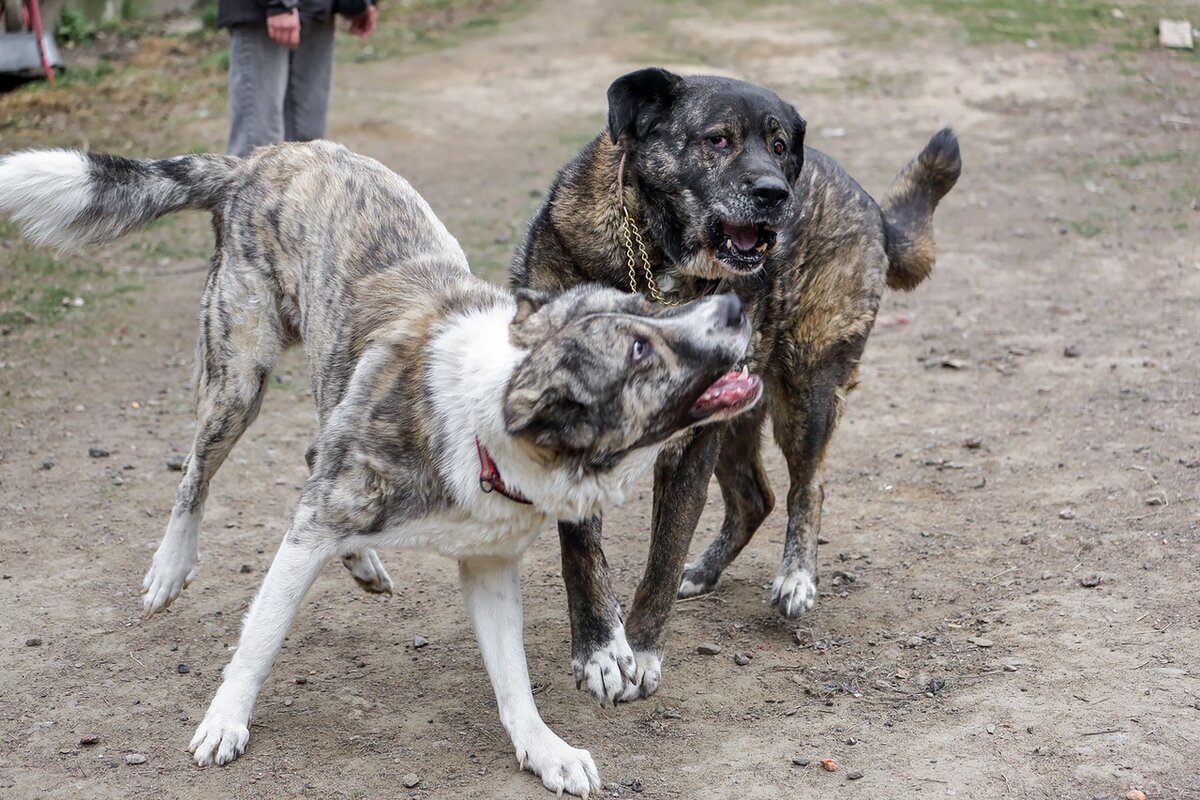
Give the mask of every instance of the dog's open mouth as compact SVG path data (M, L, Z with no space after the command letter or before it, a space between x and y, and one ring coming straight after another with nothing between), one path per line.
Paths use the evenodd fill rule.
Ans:
M717 416L724 418L731 417L751 406L758 400L762 393L762 382L758 375L751 374L745 366L738 370L732 370L721 376L704 391L691 407L689 413L693 420L705 420Z
M736 224L715 219L710 225L709 236L715 258L733 270L742 272L754 270L761 265L776 241L776 232L761 224Z

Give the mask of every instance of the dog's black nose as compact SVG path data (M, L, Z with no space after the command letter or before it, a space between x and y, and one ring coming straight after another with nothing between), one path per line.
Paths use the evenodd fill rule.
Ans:
M765 210L773 209L789 197L790 192L786 183L777 177L769 176L761 176L754 182L751 193L759 207Z
M719 318L724 320L725 326L735 329L741 328L745 324L746 320L740 298L735 294L730 293L717 296Z

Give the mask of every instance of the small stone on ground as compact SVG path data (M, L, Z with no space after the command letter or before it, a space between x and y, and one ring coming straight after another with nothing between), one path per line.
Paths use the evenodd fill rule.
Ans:
M704 655L718 655L721 651L721 647L714 643L707 643L699 645L696 649L697 653Z
M403 785L407 788L415 788L420 782L419 776L415 773L409 773L403 776L402 781Z
M146 762L148 756L138 753L131 753L124 756L125 764L132 765L138 765Z

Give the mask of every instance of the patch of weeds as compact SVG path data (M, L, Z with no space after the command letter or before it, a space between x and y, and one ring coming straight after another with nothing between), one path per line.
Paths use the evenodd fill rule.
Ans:
M206 54L199 59L199 64L202 69L224 73L228 72L230 65L230 53L229 48L225 47Z
M95 36L96 28L83 14L76 10L68 7L63 9L61 13L55 28L55 35L59 42L71 45L77 45L82 44L90 40Z
M218 3L214 0L204 0L196 7L195 11L205 29L214 31L217 30L218 10Z
M1118 157L1117 162L1119 166L1127 168L1135 168L1147 164L1170 164L1179 163L1186 160L1192 160L1196 158L1196 154L1178 150L1159 153L1140 153Z
M1089 217L1082 219L1069 222L1070 227L1077 233L1086 238L1093 238L1104 232L1104 228L1098 223L1094 217Z
M1188 183L1181 186L1173 187L1170 191L1170 196L1173 203L1182 206L1191 206L1194 204L1200 204L1200 184L1196 183Z
M74 67L64 70L58 81L59 88L66 89L77 87L93 87L97 85L105 78L114 73L114 66L109 60L101 60L93 67Z

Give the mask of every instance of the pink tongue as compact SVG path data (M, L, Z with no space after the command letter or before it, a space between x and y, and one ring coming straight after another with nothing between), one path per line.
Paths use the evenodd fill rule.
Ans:
M758 230L756 225L743 226L733 225L727 223L723 225L723 233L732 240L735 246L741 250L749 250L755 247L758 241Z
M757 391L760 379L756 375L750 374L743 376L740 370L732 370L714 382L694 404L693 410L701 413L738 404Z

